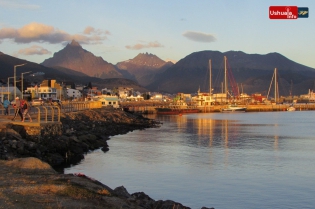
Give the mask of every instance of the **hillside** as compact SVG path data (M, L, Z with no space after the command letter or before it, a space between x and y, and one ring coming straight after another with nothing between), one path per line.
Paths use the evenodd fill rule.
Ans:
M146 86L150 84L155 80L155 76L158 74L163 72L171 66L173 65L173 63L164 61L155 55L147 53L140 53L135 57L126 61L120 62L116 64L117 68L129 72L140 85Z
M299 64L277 53L270 53L265 55L253 54L248 54L236 51L231 51L223 53L216 51L200 51L189 55L179 61L164 72L158 75L155 81L146 87L151 90L158 90L173 93L181 92L192 93L196 92L199 88L203 91L209 92L209 60L212 59L212 87L215 93L222 92L221 83L223 82L224 68L224 56L227 56L228 62L228 68L234 76L236 82L239 86L242 86L243 92L250 94L255 93L260 93L265 94L268 90L274 70L277 67L280 77L279 88L281 95L288 95L292 84L293 94L304 94L314 87L315 69Z
M55 67L57 66L66 68L83 73L87 75L92 77L107 78L121 78L125 77L118 71L114 65L107 62L100 57L96 57L95 55L88 51L82 48L80 44L74 40L69 44L63 49L57 52L50 58L45 60L41 64L48 67Z
M25 74L23 77L31 82L40 82L44 79L54 79L61 83L62 82L70 81L78 84L85 85L92 81L93 86L96 86L101 89L106 87L109 88L117 87L121 86L134 88L136 90L144 92L148 90L141 86L136 82L128 79L122 78L115 78L103 79L94 77L90 77L80 72L74 71L70 69L59 67L46 67L42 65L13 57L0 52L0 78L6 83L8 77L13 77L14 65L17 65L26 63L26 65L16 68L17 79L21 78L20 77L22 72L30 72L34 73L38 72L42 72L46 73L42 76L30 76L30 74ZM12 78L9 82L12 83ZM17 84L19 88L19 81Z

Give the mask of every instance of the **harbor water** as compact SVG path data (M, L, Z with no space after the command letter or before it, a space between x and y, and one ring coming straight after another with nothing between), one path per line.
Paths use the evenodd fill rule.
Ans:
M152 128L144 130L134 131L124 135L113 136L108 142L110 150L105 153L99 150L89 153L80 164L65 169L65 173L82 173L100 181L113 189L122 185L127 189L130 194L136 192L144 192L155 200L172 200L194 209L204 206L219 209L268 208L278 209L315 208L315 111L296 111L293 112L209 113L163 116L153 115L147 116L163 122L161 128Z

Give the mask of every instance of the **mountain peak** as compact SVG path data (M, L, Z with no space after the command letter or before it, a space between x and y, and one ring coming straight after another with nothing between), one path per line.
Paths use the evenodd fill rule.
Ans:
M72 42L67 44L67 46L58 52L54 53L53 57L47 59L41 64L48 67L57 66L66 68L83 73L89 76L97 77L102 78L119 78L123 77L121 73L116 70L115 66L105 61L101 57L97 57L90 52L82 48L82 46L76 41L72 39Z
M73 39L71 43L68 45L72 46L76 46L81 47L81 46L78 42Z

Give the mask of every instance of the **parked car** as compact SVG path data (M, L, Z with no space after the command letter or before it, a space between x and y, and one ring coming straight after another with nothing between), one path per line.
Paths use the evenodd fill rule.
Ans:
M34 106L39 106L44 104L44 100L40 99L34 99L31 101L31 105Z

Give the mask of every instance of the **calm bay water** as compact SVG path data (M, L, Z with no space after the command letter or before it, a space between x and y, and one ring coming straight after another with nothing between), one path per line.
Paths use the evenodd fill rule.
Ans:
M112 137L108 142L110 150L106 153L98 150L86 155L84 160L78 165L65 169L65 173L73 173L80 172L92 177L113 188L123 185L131 193L143 191L155 200L164 199L170 199L181 203L192 208L213 207L217 209L260 208L315 208L315 111L301 111L291 112L237 113L216 113L190 114L179 116L148 116L164 122L160 128L153 128Z

